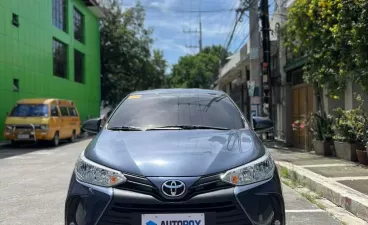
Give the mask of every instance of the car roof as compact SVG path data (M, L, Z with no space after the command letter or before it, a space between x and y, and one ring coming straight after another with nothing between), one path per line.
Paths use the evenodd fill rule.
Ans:
M192 88L173 88L171 89L157 89L141 91L137 91L130 94L131 95L142 95L161 94L184 94L188 93L193 94L202 94L221 95L225 93L222 91L208 89Z
M17 101L17 104L50 104L54 102L59 101L60 104L65 105L74 105L72 101L68 100L61 99L47 98L25 98L27 99L22 99Z

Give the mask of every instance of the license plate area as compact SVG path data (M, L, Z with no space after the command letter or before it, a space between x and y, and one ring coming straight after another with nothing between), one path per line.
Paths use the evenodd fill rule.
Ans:
M17 137L19 139L30 139L30 134L18 134Z
M142 214L141 219L141 225L194 225L205 225L205 214L203 213L182 213L180 214L174 213L170 214Z

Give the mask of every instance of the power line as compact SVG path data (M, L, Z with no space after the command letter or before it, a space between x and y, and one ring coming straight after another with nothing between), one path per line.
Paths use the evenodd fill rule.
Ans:
M240 6L238 10L237 8L237 17L239 14L239 16L236 20L236 21L231 33L230 38L226 46L226 50L228 50L233 38L234 34L235 31L239 22L242 21L242 17L246 10L250 9L248 8L257 0L246 1L245 0L242 2L243 4L241 8Z
M231 14L231 10L228 15L227 13L227 17L222 17L223 21L228 21L227 18L230 18ZM226 23L222 23L218 31L218 33L220 33L224 27L225 24L228 24ZM236 4L237 4L237 0L235 0L233 5L232 8L235 8ZM224 47L227 41L227 39L229 35L228 35L226 39L225 38ZM231 26L231 21L230 24Z
M250 31L248 33L244 38L240 44L236 49L235 52L236 52L244 45L245 41L249 38L250 34L252 34L255 30L257 26L255 25L257 24L254 24Z
M242 24L244 25L240 26L239 27L236 31L235 35L234 35L235 37L232 43L231 45L230 43L229 49L230 47L230 50L233 45L234 44L237 43L238 39L241 37L244 32L245 32L246 28L250 28L247 26L249 25L249 21L246 22ZM245 14L244 14L244 15L248 16ZM238 50L234 51L237 52L237 51Z
M209 10L183 10L171 8L172 9L167 8L165 10L177 13L211 13L228 12L234 11L237 9L235 8L228 8ZM143 8L151 10L158 10L162 11L159 7L146 5L142 5ZM128 5L122 4L122 6L129 8L137 7L134 5Z

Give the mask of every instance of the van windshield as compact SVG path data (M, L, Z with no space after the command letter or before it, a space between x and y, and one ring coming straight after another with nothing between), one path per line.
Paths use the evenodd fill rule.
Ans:
M17 104L13 109L10 115L10 116L15 117L47 117L49 114L48 109L48 105L42 104Z

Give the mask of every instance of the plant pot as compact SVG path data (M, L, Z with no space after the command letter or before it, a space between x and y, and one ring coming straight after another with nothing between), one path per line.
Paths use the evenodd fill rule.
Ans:
M357 157L359 163L364 165L368 165L368 154L367 150L361 150L357 149L356 151Z
M326 141L314 140L312 141L314 149L314 150L317 155L330 156L332 155L331 145L331 141Z
M334 144L335 149L337 157L345 160L350 161L356 162L357 160L357 154L356 150L360 147L360 145L356 143L340 142L335 141Z

